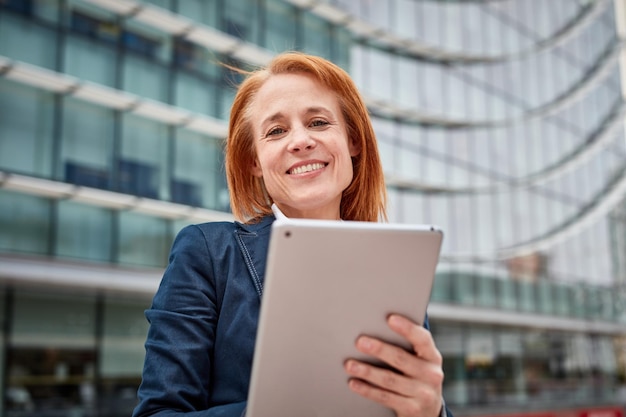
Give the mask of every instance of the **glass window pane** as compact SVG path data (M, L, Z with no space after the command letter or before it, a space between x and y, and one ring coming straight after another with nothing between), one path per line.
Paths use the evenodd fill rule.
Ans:
M116 163L118 178L118 191L150 198L158 198L167 199L168 193L168 126L130 114L123 114L122 119L122 135L121 156Z
M11 346L82 348L95 346L95 297L84 294L79 297L74 297L47 293L43 294L18 290L15 295L13 323L11 342Z
M110 210L89 206L68 201L60 201L58 205L58 224L56 250L57 255L85 259L107 261L111 259L111 246L112 214Z
M258 14L258 1L251 2L247 0L230 0L223 3L224 12L223 13L223 22L224 26L221 30L230 35L253 43L258 43L259 29L260 19L257 18Z
M44 254L48 253L50 228L49 220L50 204L49 200L33 196L0 189L0 249L11 251Z
M115 299L107 298L104 305L102 342L100 347L99 374L101 378L99 398L100 410L103 415L130 416L137 402L136 392L141 380L141 376L145 354L144 345L148 327L148 323L144 316L144 310L149 307L149 299L141 303L136 300L126 300L115 297Z
M330 57L329 50L330 52L331 47L330 26L326 21L310 13L303 13L303 19L304 41L303 50L308 53L326 57Z
M218 16L219 18L218 7L221 0L187 0L183 1L177 1L177 13L212 27L216 27L218 23Z
M12 59L25 62L50 69L55 70L57 65L56 56L56 36L57 32L53 29L45 26L36 24L35 22L10 13L0 13L0 55L8 56Z
M168 225L166 221L158 218L145 216L137 213L129 212L119 212L119 234L120 238L118 258L120 263L125 264L151 266L165 266L169 249L171 244L171 237L168 230Z
M264 46L271 51L276 52L280 52L288 50L293 50L297 48L296 41L296 16L295 7L281 0L267 0L265 9L266 17L265 21L269 23L265 25L264 42Z
M69 98L68 97L65 102L64 111L62 143L61 148L61 167L65 181L86 186L100 188L109 188L111 183L111 172L110 163L113 149L114 127L114 111Z
M65 56L65 72L83 80L87 80L110 87L116 87L116 62L117 54L114 45L106 44L99 40L76 34L70 34L66 39Z
M165 66L162 66L151 59L147 59L130 53L126 53L123 69L123 89L131 93L158 101L167 102L168 92L167 93L168 85L167 70Z
M180 72L179 71L175 81L175 105L188 110L205 115L216 116L216 89L213 83L209 83L204 79Z
M51 176L53 120L54 108L53 95L48 93L0 79L0 169L47 177Z
M86 409L94 406L95 368L96 361L95 312L95 297L83 294L79 297L37 293L18 290L15 294L14 302L12 334L10 338L7 391L14 394L14 399L21 398L21 403L7 401L8 411L17 411L24 408L36 415L47 413L54 415L69 415L73 412L86 413Z
M222 163L222 150L219 142L215 139L199 134L181 129L177 134L175 145L175 158L171 192L173 201L194 206L202 206L223 211L229 211L228 192L225 185L225 178Z

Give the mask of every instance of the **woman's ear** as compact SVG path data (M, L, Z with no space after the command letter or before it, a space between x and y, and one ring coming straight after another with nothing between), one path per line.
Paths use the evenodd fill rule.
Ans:
M253 176L261 178L263 175L262 169L259 162L258 163L258 159L255 158L250 169Z
M361 144L356 140L352 138L350 138L348 143L350 156L354 157L360 154L362 149L361 148Z

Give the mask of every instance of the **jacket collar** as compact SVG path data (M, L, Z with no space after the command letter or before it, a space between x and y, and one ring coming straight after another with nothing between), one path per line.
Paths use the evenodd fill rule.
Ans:
M276 219L274 215L269 215L261 218L258 221L249 223L243 223L236 221L234 222L238 232L241 232L255 234L266 228L270 227Z
M263 293L263 286L269 242L271 231L271 226L275 219L273 215L268 215L253 223L244 224L239 222L235 222L235 234L236 240L257 293L261 298Z

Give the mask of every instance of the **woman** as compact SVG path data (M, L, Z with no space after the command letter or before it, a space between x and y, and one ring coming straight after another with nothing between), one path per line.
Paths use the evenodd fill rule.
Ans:
M264 69L251 73L239 88L232 107L226 149L226 167L233 214L242 222L222 222L188 226L179 233L173 245L168 266L147 317L151 324L146 343L146 356L142 383L138 393L140 401L133 416L243 416L245 411L271 224L277 216L304 218L376 221L386 218L384 181L375 138L367 110L354 84L346 72L322 58L292 52L279 55ZM427 329L393 314L388 321L391 328L410 341L416 354L363 335L356 342L357 349L390 365L396 372L352 359L346 360L345 367L349 387L356 393L391 408L400 417L446 415L442 397L442 359Z

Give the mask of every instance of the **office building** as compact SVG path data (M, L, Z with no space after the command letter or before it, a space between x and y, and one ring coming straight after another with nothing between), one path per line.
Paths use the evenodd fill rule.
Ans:
M444 398L456 416L583 412L595 409L617 414L618 390L626 381L626 145L624 130L626 6L622 0L441 0L0 0L0 358L1 416L128 416L136 401L135 392L140 381L147 324L143 313L158 285L173 237L186 224L231 218L222 157L229 108L239 77L223 64L249 69L266 63L277 52L295 49L327 57L350 72L362 91L373 118L387 177L391 222L439 224L446 233L429 313L436 342L445 359Z

